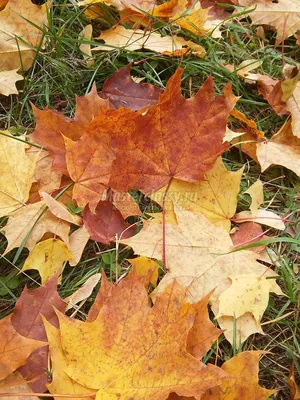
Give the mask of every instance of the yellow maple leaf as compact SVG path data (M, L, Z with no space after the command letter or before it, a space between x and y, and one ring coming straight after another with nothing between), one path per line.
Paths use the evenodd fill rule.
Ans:
M18 69L12 69L14 70L4 71L0 71L0 94L7 96L13 94L18 94L18 91L15 85L16 82L24 79L23 76L17 73Z

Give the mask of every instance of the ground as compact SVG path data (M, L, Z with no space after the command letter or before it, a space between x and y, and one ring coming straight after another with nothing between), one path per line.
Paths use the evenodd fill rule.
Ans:
M251 26L250 19L245 18L241 21L231 19L223 29L223 41L206 37L198 38L184 34L187 39L192 39L202 45L207 51L207 56L203 59L187 56L182 59L166 57L147 51L134 51L118 50L96 53L94 67L88 68L85 64L79 49L78 34L89 21L82 9L64 1L56 2L48 17L48 28L44 29L45 47L38 52L33 66L25 75L25 81L19 85L20 95L7 98L0 96L0 128L9 129L13 134L30 133L35 125L30 102L41 108L48 106L68 116L74 115L75 96L88 93L94 80L100 90L105 80L121 67L133 62L132 74L162 88L179 65L185 68L183 80L184 96L193 95L210 73L214 77L216 89L219 93L228 80L232 82L234 94L241 97L237 105L238 109L257 122L259 128L268 136L276 132L286 118L277 116L253 87L225 68L226 64L238 65L244 60L253 58L263 61L257 71L275 78L281 78L282 62L293 64L300 59L300 47L296 46L295 39L291 38L285 42L284 47L275 47L275 33L268 30L265 40L257 35L257 27ZM262 358L260 380L265 387L281 389L272 398L283 400L289 399L287 380L291 363L294 359L296 369L300 374L300 359L299 324L299 282L297 278L297 246L293 244L274 243L271 247L279 258L275 269L279 276L278 281L287 297L271 297L264 319L264 335L253 335L242 346L243 350L258 349L270 352ZM296 175L281 167L272 167L261 173L258 165L235 147L223 155L228 169L236 170L246 163L241 185L244 189L259 178L264 183L265 204L287 220L288 229L283 233L272 231L267 234L288 236L287 230L294 231L299 240L300 232L297 228L297 201L299 201L300 183ZM65 268L60 292L63 297L70 295L93 274L103 268L109 278L114 280L117 267L119 276L127 271L128 265L124 260L130 251L126 247L119 251L119 266L115 265L115 246L104 246L91 241L84 252L81 262L76 268ZM37 273L31 271L27 274L16 275L28 253L25 249L17 262L13 263L15 252L10 253L7 260L0 259L0 316L5 316L13 309L15 302L26 284L34 288L39 280ZM205 360L220 365L233 355L233 349L222 337L206 356ZM118 13L103 5L104 19L93 23L95 33L118 22ZM154 21L154 26L162 33L175 33L176 29L160 21ZM240 195L239 211L249 208L250 196ZM87 311L93 300L93 295L81 310L82 316ZM146 211L151 206L146 198L142 205ZM6 247L6 241L2 235L0 251ZM5 218L0 226L5 224Z

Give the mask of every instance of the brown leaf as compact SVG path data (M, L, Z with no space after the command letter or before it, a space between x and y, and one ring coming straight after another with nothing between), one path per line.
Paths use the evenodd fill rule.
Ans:
M21 395L25 392L27 394L31 392L31 388L29 387L27 382L24 379L21 374L17 371L14 372L14 373L10 375L4 380L0 382L0 393L4 393L3 392L11 394L9 397L9 400L39 400L39 397L35 396L33 392L31 396L25 396ZM11 395L15 392L15 396Z
M101 93L101 97L109 100L110 105L117 109L121 107L129 108L133 110L139 110L148 105L156 104L158 101L158 97L162 90L158 87L145 83L137 83L130 77L131 64L118 70L109 78L105 82Z
M232 241L235 246L239 247L254 243L263 239L266 238L262 229L261 225L253 222L247 222L240 224L236 232L234 232L231 236ZM258 253L262 252L267 246L263 245L262 246L251 248L253 249L249 249Z
M98 292L94 302L92 306L89 311L88 315L87 322L91 322L95 321L108 297L110 292L114 286L107 278L104 272L102 272L101 277L101 286Z
M90 235L91 239L108 245L111 241L116 241L116 236L126 238L130 237L134 232L134 227L130 227L130 225L125 222L120 212L114 206L111 202L107 201L100 201L97 206L94 213L91 210L88 204L83 211L83 217L84 225Z
M44 345L44 343L36 340L30 339L20 335L15 329L11 322L12 314L0 320L0 380L2 380L9 376L9 375L26 362L27 357L35 350L39 348Z
M294 362L293 362L290 369L289 377L288 381L288 385L290 389L291 395L291 400L300 400L300 388L297 384L295 378L294 366Z
M41 316L42 315L54 326L58 327L58 320L53 308L65 312L66 304L59 296L57 290L57 273L44 285L32 290L25 287L17 302L11 318L12 324L18 333L27 338L38 340L46 342L47 338ZM25 365L18 369L26 380L38 379L28 385L36 392L43 392L47 390L45 385L47 382L47 377L44 370L48 365L48 346L43 346L32 353L28 358Z

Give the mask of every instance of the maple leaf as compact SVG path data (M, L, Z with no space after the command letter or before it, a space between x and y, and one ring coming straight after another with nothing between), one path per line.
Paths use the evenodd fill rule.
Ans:
M86 43L82 43L79 47L80 51L83 53L83 57L85 61L85 64L89 67L93 66L94 62L94 60L92 56L91 45ZM83 41L83 42L92 40L93 27L91 24L87 24L79 34L78 39L79 41Z
M249 212L248 210L237 213L234 217L234 221L237 222L241 223L249 221L251 222L255 222L260 224L269 226L275 229L284 230L285 226L284 222L280 216L273 212L268 210L263 209L259 209L256 213L256 217L255 215L254 217L250 210Z
M88 315L87 322L91 322L95 321L98 315L109 295L114 286L107 278L105 274L106 273L102 273L101 286L97 294L94 302L89 311Z
M288 385L290 389L291 395L291 400L299 400L300 398L300 387L297 385L295 377L294 366L294 362L292 362L292 363L289 374Z
M58 272L60 272L64 262L72 259L72 255L69 250L65 243L59 240L51 238L38 243L33 249L32 249L23 266L21 272L32 269L38 270L41 277L42 285L49 281L50 278Z
M291 170L300 176L300 139L293 135L292 128L291 120L288 120L275 135L272 136L270 140L267 140L261 143L257 144L256 154L259 162L261 166L262 171L266 170L269 166L273 164L277 165L281 165Z
M64 137L66 137L72 140L77 140L84 134L84 129L95 117L103 106L105 108L109 106L106 100L102 99L98 96L96 86L94 84L91 90L86 96L76 97L76 110L74 120L73 120L62 115L55 110L50 110L47 108L40 110L33 105L33 111L36 122L36 127L34 132L28 137L32 140L39 144L48 150L54 159L53 167L68 176L68 171L66 167Z
M119 210L117 210L111 202L107 201L100 201L97 206L94 213L91 210L88 204L83 211L83 217L84 225L87 230L89 234L91 239L108 245L111 241L115 241L116 236L129 237L134 233L134 227L129 224L125 222Z
M210 388L200 400L225 400L229 399L236 400L244 399L267 400L270 396L276 392L276 390L265 389L258 384L259 360L260 355L265 353L258 351L246 351L236 355L222 365L221 369L229 374L236 379L229 379L223 382L220 387L211 389Z
M66 243L67 247L69 243L69 233L70 227L68 223L55 217L50 211L47 211L41 216L45 209L45 203L41 201L36 203L25 206L16 211L9 217L8 221L3 230L8 242L8 244L5 250L4 254L17 247L20 247L23 241L27 237L25 247L32 250L37 242L42 238L45 233L50 232L61 238Z
M49 350L52 366L52 379L51 383L47 384L47 388L51 393L70 394L74 394L74 398L70 400L78 399L76 395L90 393L92 394L93 390L85 387L72 380L65 372L67 365L64 355L60 339L60 331L46 320L43 318L45 328L47 335L49 346ZM87 399L92 400L93 397Z
M156 3L155 0L82 0L77 3L78 5L83 7L83 6L99 4L103 3L114 6L116 9L121 10L128 9L141 10L145 12L150 10L154 7Z
M3 95L8 96L12 94L18 94L18 91L16 87L16 82L24 79L23 76L17 73L18 69L12 69L14 70L4 71L0 71L0 94Z
M180 57L191 52L198 57L205 57L205 51L203 47L191 41L186 40L183 38L175 35L162 37L159 33L153 32L147 32L140 30L127 29L120 25L115 27L107 30L101 33L101 35L95 40L104 40L105 44L93 48L93 51L108 51L114 48L124 48L128 50L136 50L144 48L169 56L176 57Z
M36 162L36 159L30 159L26 154L27 144L21 141L18 141L13 138L8 131L0 131L0 153L1 161L0 194L0 217L5 216L16 210L24 205L28 199Z
M230 285L229 276L240 274L255 274L266 277L274 275L273 271L268 271L264 266L256 261L257 255L253 252L244 250L228 254L233 247L229 234L222 228L216 226L209 222L203 215L182 210L177 213L177 224L166 224L166 257L170 269L160 282L154 293L160 293L174 278L180 284L187 288L191 301L195 302L214 289L211 298L214 313L218 314L218 298ZM145 221L143 229L136 235L129 239L121 240L121 242L131 246L136 254L154 258L161 259L163 254L162 232L161 225L154 221ZM273 281L272 291L281 294L280 288ZM250 322L248 333L252 334L253 326L257 327L256 323ZM232 342L232 335L225 333L226 338ZM248 337L243 334L241 338L244 340ZM240 323L238 317L236 324ZM246 316L251 322L251 317ZM231 323L233 324L233 317Z
M235 172L228 171L224 165L220 156L217 160L213 168L204 175L204 180L198 183L193 183L185 182L173 179L165 197L165 209L168 210L175 208L176 215L176 207L182 208L195 213L200 213L207 217L212 222L218 226L221 226L229 232L231 224L230 219L235 213L237 205L237 198L240 188L240 184L243 168ZM158 191L148 196L162 206L163 197L166 190L166 186ZM171 201L171 205L167 204Z
M42 5L37 5L27 0L9 0L5 8L0 13L0 24L1 28L0 35L0 71L9 71L21 68L25 70L29 69L34 59L35 54L34 49L40 42L43 34L40 28L42 26L47 14L47 2Z
M84 386L98 390L96 398L142 399L156 400L167 397L170 392L176 392L181 395L195 395L198 399L208 388L219 384L226 375L220 374L220 369L211 365L206 366L186 352L186 339L195 318L195 311L194 306L184 301L185 291L175 282L167 287L163 294L157 299L154 307L150 308L147 292L144 287L143 278L135 274L131 273L128 278L122 280L119 285L111 288L110 295L106 299L95 321L89 323L71 319L58 313L60 324L60 338L66 365L64 370L71 379ZM93 353L93 357L86 356Z
M47 381L47 377L45 373L45 369L48 365L48 355L47 338L41 316L42 315L53 325L58 326L58 320L53 307L62 312L66 309L66 304L59 296L57 290L57 275L52 277L45 285L32 290L25 287L17 302L11 318L12 325L17 332L26 338L38 340L43 342L42 347L34 351L27 359L26 364L19 369L25 379L34 381L29 384L34 391L43 393L46 389L45 385Z
M162 90L158 87L147 83L138 83L133 80L130 75L131 65L117 70L113 75L104 82L101 93L101 97L105 99L109 99L110 106L116 108L116 109L122 107L129 108L133 110L139 110L149 105L156 104L158 101L158 97Z
M181 96L181 78L183 70L179 69L169 80L166 89L160 96L159 103L152 106L145 115L126 109L108 110L92 122L88 129L87 136L76 144L82 148L77 152L83 154L86 140L88 135L91 142L95 136L103 141L110 133L110 145L113 149L115 154L109 186L121 192L125 192L130 189L140 189L147 193L157 190L167 184L173 178L186 181L195 182L201 180L206 172L213 167L215 160L228 147L222 141L226 128L226 119L237 99L232 93L230 84L224 88L224 95L215 98L212 78L208 78L195 97L187 100ZM122 176L118 173L122 170Z
M292 87L292 92L286 101L286 106L287 110L291 113L292 117L292 131L294 135L295 136L300 139L300 122L299 124L300 116L300 73L299 69L295 68L296 70L297 75L294 77L295 85L296 86ZM281 83L282 88L284 84L293 79L287 79ZM294 70L293 73L295 73ZM284 93L284 88L283 91Z
M255 5L255 9L249 14L252 20L252 23L256 25L266 25L274 27L277 31L276 44L279 44L287 38L293 35L300 29L300 5L298 0L278 0L278 3L269 2L251 1L251 9Z
M0 380L2 380L9 376L9 375L26 362L27 357L35 350L43 346L44 346L44 342L39 341L30 339L23 336L18 333L13 326L11 321L12 317L11 314L6 317L0 320Z

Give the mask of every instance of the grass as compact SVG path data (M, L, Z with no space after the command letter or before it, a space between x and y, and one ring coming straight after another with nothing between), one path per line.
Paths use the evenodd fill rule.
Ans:
M277 131L286 118L276 115L253 87L225 68L226 63L236 67L245 59L258 59L263 63L256 71L277 78L281 78L282 62L293 64L300 56L300 48L295 45L293 37L285 42L283 58L281 48L274 48L275 34L268 31L265 39L261 39L246 17L242 22L231 18L223 30L223 40L196 37L186 32L182 35L187 39L191 39L205 47L208 55L202 60L189 55L183 59L165 57L149 51L129 51L122 49L95 53L95 65L91 68L86 67L79 48L78 33L90 22L82 10L63 0L53 6L48 16L48 28L43 30L45 47L38 51L32 69L25 74L25 81L19 84L20 94L9 98L0 97L0 128L9 130L16 135L33 130L34 122L30 101L40 108L48 106L68 116L74 116L75 96L82 95L88 92L93 82L101 89L103 82L117 70L131 62L144 60L132 68L134 75L144 77L147 82L163 87L179 65L185 68L183 80L183 95L188 96L195 94L208 75L213 74L216 89L219 93L228 81L232 82L234 95L240 96L237 108L256 121L259 128L268 136ZM268 308L263 319L265 335L253 335L237 350L257 349L269 351L262 359L260 379L265 387L281 389L273 398L279 400L289 400L287 379L291 362L295 360L295 369L300 374L299 311L299 283L297 270L299 245L281 242L269 245L277 259L275 270L279 276L278 281L286 297L271 296ZM299 225L297 221L297 200L299 201L300 186L299 179L290 171L280 167L271 167L262 174L256 163L236 148L225 153L224 158L229 169L236 170L246 163L241 185L241 193L259 178L264 183L265 205L283 217L288 216L287 229L284 233L272 230L269 234L288 238L291 233L296 239L300 239ZM69 296L94 273L104 269L108 277L113 280L127 272L129 266L125 259L133 253L128 247L120 247L116 263L116 248L90 241L77 268L65 267L60 292L63 297ZM39 280L38 273L31 271L25 274L17 275L28 252L25 248L17 261L13 262L17 250L0 259L0 315L4 316L11 312L17 299L26 284L34 288ZM204 359L220 365L234 354L234 350L222 336ZM118 22L118 13L103 4L101 8L103 16L101 20L93 22L95 33ZM153 20L153 28L163 34L175 33L179 30L160 20ZM250 196L241 194L239 200L238 211L249 209ZM78 312L77 317L83 317L92 303L93 295ZM149 212L151 204L145 199L144 210ZM5 249L6 243L3 236L0 245L1 252ZM98 42L91 41L92 46ZM3 219L2 226L7 222Z

